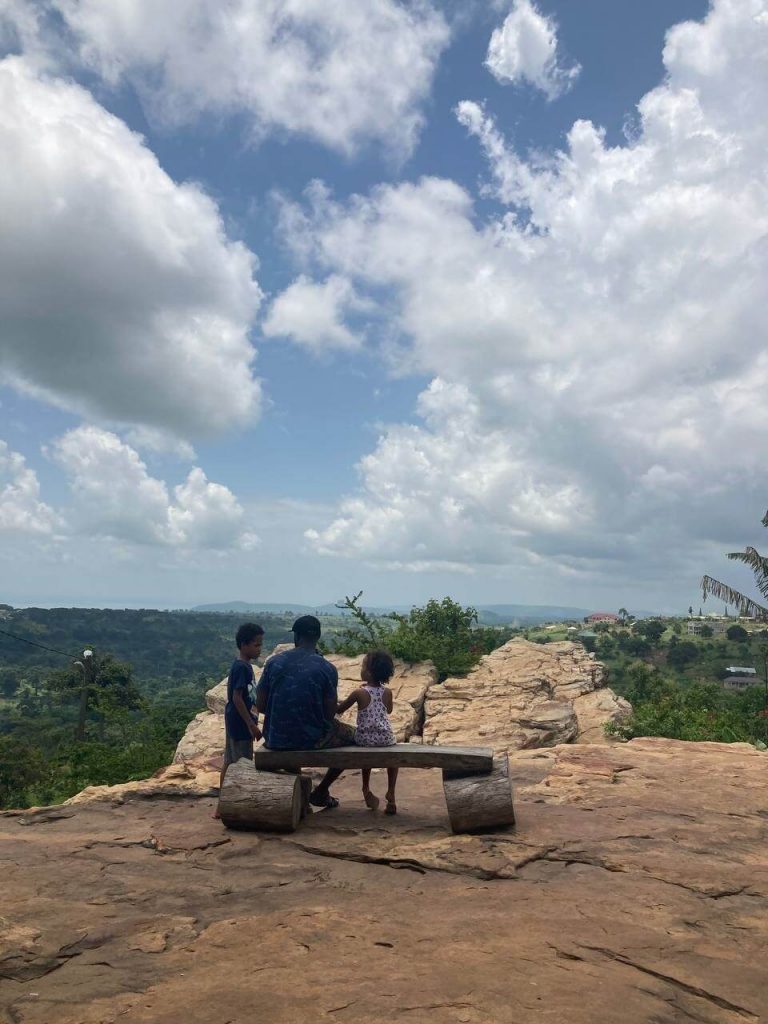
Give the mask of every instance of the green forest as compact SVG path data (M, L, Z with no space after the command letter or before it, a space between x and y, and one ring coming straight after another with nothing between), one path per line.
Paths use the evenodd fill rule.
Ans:
M55 803L91 784L112 784L145 777L171 761L176 744L191 718L204 707L204 692L225 676L236 652L233 637L243 616L231 613L192 613L183 611L15 608L0 605L0 807ZM258 618L265 630L265 652L290 637L291 615L264 614ZM95 652L87 679L82 654L86 648Z

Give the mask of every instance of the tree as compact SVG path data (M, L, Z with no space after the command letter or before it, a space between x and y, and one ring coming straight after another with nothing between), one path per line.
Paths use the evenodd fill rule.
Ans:
M706 624L701 627L700 633L701 637L706 638L710 638L714 635L712 627Z
M652 643L658 643L665 630L665 624L659 620L643 620L635 624L634 628L636 633L644 636Z
M368 614L360 606L361 592L352 597L346 597L344 603L338 606L350 612L353 620L351 627L340 634L336 641L336 649L347 654L354 655L378 646L386 647L393 656L412 662L431 660L437 669L439 679L467 673L483 655L509 639L510 632L491 627L483 628L477 625L478 617L475 608L464 607L446 596L442 601L430 600L424 607L411 609L408 615L392 614L383 619Z
M736 623L727 629L726 633L726 637L729 641L736 642L743 642L749 640L749 635L746 629Z
M628 617L628 613L627 609L622 607L618 611L618 615L620 620L622 624L626 623Z
M673 669L682 670L698 658L699 652L697 645L689 641L684 641L670 647L667 656L667 662Z
M52 673L48 681L49 690L63 702L78 699L80 708L75 733L75 739L82 742L85 738L85 729L89 712L95 712L99 717L99 732L103 732L105 718L119 710L125 711L134 710L143 706L143 697L133 680L132 669L129 664L117 661L108 654L103 656L84 659L80 666L74 665L67 669Z
M692 606L689 606L688 613L689 617L692 617L693 615L693 610Z
M702 579L701 584L704 601L710 595L725 602L729 605L736 607L741 615L755 617L763 620L768 619L768 607L724 583L706 575ZM763 556L753 547L747 546L743 552L732 552L727 554L728 558L745 564L752 570L756 587L763 599L768 599L768 559ZM762 519L762 525L768 528L768 511Z

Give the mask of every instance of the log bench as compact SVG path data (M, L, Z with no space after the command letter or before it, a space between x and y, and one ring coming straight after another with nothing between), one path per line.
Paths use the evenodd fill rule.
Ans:
M343 770L357 770L365 768L441 768L443 776L443 787L452 830L456 833L482 832L515 824L508 755L494 756L492 748L396 744L388 747L344 747L332 749L300 751L273 751L262 747L255 750L253 761L242 759L228 768L220 795L219 808L222 821L229 828L293 832L307 812L311 780L300 773L303 768L335 768Z

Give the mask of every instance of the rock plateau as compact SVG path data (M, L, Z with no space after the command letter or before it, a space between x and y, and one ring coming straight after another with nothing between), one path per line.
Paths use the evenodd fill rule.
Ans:
M748 746L637 740L609 745L569 744L512 753L518 823L514 830L478 836L452 836L448 828L438 771L403 771L396 818L373 816L362 803L355 773L340 782L341 809L317 813L290 837L227 832L212 817L214 802L201 770L197 798L190 765L174 765L168 776L99 793L66 806L0 816L3 889L0 928L0 1019L6 1024L283 1024L413 1022L433 1024L755 1024L768 1018L768 832L767 755Z

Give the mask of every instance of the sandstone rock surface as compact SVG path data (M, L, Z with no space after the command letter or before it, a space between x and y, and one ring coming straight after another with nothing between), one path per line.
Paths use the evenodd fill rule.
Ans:
M437 674L431 662L411 664L396 659L395 674L390 683L394 700L393 712L391 720L398 742L406 742L420 729L424 703L428 688L436 682ZM174 757L174 763L220 756L224 745L224 729L223 716L226 703L227 679L223 680L208 691L205 698L208 711L199 713L188 727L177 747ZM337 668L339 675L339 692L340 700L359 685L362 656L350 657L332 654L327 657ZM356 714L352 709L343 719L354 724ZM289 648L293 645L279 645L271 656Z
M3 901L0 923L0 1021L16 1024L242 1024L249 1021L378 1024L383 1020L437 1024L758 1024L768 1018L768 790L768 756L748 746L639 740L624 744L559 746L518 752L512 758L518 824L513 831L458 837L449 833L438 771L402 772L396 818L372 815L361 802L356 772L334 789L343 802L337 811L316 813L293 835L284 837L228 832L212 819L213 799L180 797L172 776L168 793L118 804L90 799L64 808L0 816ZM383 790L383 776L374 773L373 791Z
M571 742L606 743L603 723L620 720L631 712L631 706L605 686L604 668L580 644L564 642L541 645L515 638L485 657L466 677L451 679L430 688L425 705L424 742L442 744L491 745L498 751L509 751Z

